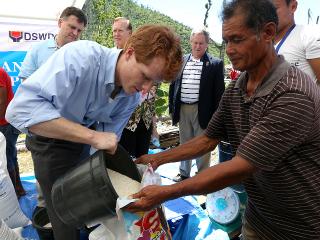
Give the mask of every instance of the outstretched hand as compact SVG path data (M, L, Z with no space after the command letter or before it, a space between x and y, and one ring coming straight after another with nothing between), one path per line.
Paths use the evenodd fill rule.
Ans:
M169 196L167 190L167 186L151 185L145 187L137 193L133 194L131 197L134 199L140 199L128 205L125 209L131 212L149 211L150 210L156 207L162 203L162 202L166 201Z
M150 164L152 166L153 170L156 170L160 165L157 161L157 157L156 159L155 154L147 154L143 155L136 159L135 162L137 164L142 164L146 165Z

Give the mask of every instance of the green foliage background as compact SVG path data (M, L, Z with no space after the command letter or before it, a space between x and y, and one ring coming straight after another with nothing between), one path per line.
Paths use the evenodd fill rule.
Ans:
M161 13L138 4L131 0L87 0L84 5L83 9L88 18L88 24L86 29L82 35L82 39L93 40L107 47L113 47L112 32L111 26L114 18L121 16L130 19L134 29L145 24L155 23L156 24L161 24L172 27L180 37L183 51L185 54L191 52L189 40L192 29L189 27ZM168 84L162 84L158 92L158 98L156 102L156 107L157 115L168 115ZM214 56L219 57L220 55L220 45L212 41L209 45L208 52Z

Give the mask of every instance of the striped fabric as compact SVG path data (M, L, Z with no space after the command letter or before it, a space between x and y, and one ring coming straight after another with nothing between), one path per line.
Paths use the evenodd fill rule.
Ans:
M246 159L260 169L255 174L244 182L249 198L245 215L246 219L260 237L267 240L311 240L320 239L320 90L310 79L306 74L294 67L290 67L281 57L268 76L252 97L248 97L245 92L247 77L244 72L237 81L231 83L224 95L218 110L213 116L206 131L206 135L213 138L223 139L228 138L236 154Z
M181 102L186 103L194 103L198 102L199 98L199 94L200 82L202 70L203 62L191 59L187 62L183 71L182 79L181 92Z

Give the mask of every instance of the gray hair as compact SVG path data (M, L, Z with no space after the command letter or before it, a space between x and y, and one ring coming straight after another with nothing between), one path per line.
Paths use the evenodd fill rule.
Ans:
M130 20L124 17L117 17L113 20L113 24L116 22L121 21L125 22L127 25L127 29L131 31L132 31L133 27L132 29L132 25L130 21Z
M209 43L210 38L209 33L205 28L196 28L198 29L193 29L190 36L190 41L191 41L194 35L199 34L203 34L205 37L206 43Z

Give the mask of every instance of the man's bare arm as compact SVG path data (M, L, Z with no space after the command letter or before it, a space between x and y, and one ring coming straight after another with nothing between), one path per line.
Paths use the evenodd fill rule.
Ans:
M235 156L233 159L216 165L202 171L195 176L175 184L163 186L153 185L145 187L139 192L131 196L139 200L129 205L127 209L134 212L139 211L145 211L151 209L167 200L178 198L183 196L205 194L210 193L240 182L254 173L256 169L249 161L239 156Z
M198 136L183 144L169 150L155 154L145 155L142 156L136 160L136 163L147 164L151 164L154 169L163 164L173 162L177 162L183 160L189 160L201 156L206 153L212 150L216 147L220 140L210 138L203 134Z

